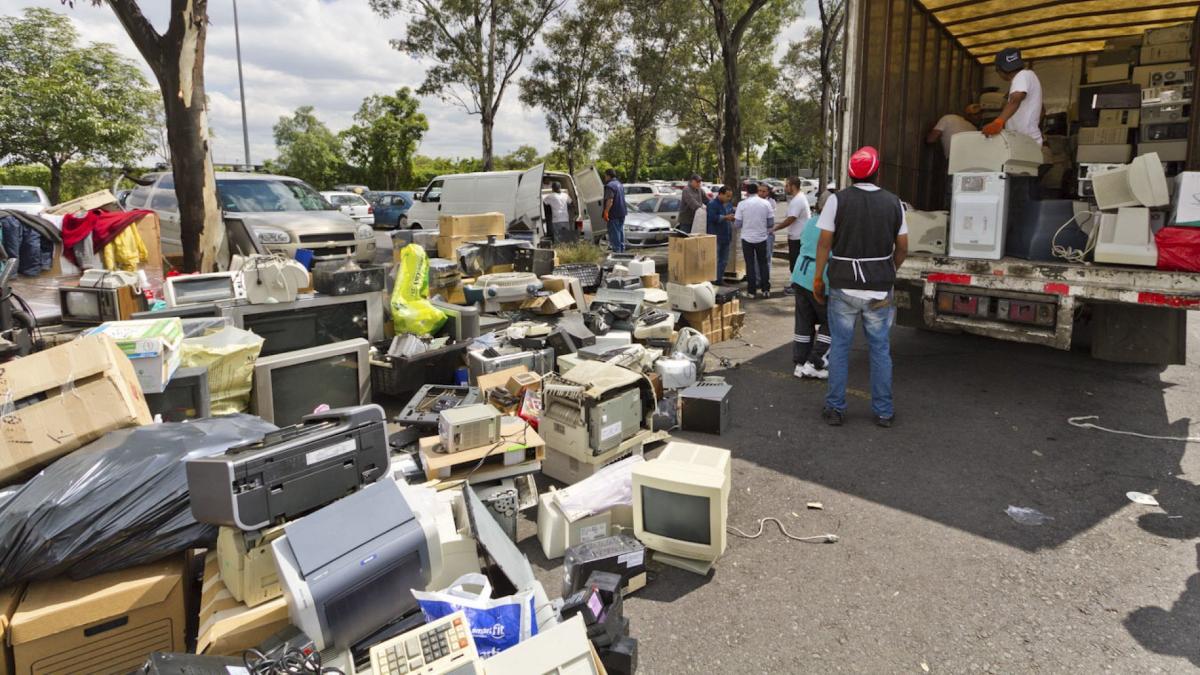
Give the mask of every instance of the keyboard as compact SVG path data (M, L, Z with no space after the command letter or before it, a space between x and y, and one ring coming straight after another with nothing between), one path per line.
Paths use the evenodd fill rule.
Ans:
M478 653L464 614L459 611L371 647L369 651L373 675L439 675L457 670L465 665L479 661Z

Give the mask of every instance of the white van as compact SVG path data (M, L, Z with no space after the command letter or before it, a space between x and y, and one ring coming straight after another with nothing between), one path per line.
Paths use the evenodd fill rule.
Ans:
M544 229L545 215L542 198L551 191L551 184L557 181L572 200L571 215L581 236L594 239L605 232L604 226L593 227L593 223L601 223L602 211L603 185L596 170L591 167L572 176L566 173L546 172L543 164L526 171L503 171L445 175L434 178L419 194L407 214L409 227L413 229L437 229L440 215L459 215L492 212L503 213L508 224L508 232L518 236L532 236L536 243Z

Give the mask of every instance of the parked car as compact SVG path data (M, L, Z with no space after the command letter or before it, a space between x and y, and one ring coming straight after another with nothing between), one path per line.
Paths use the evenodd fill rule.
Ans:
M333 186L333 191L344 192L350 192L359 195L364 195L370 191L369 186L358 184L340 184Z
M627 247L638 248L665 245L672 229L672 224L665 218L652 212L646 212L639 210L632 210L626 216L624 226Z
M217 199L226 218L242 220L268 250L293 258L297 249L311 249L318 261L352 256L358 261L372 261L376 250L375 233L370 225L360 224L331 205L311 186L295 178L267 174L232 172L216 172ZM149 209L158 213L161 223L161 240L164 253L177 255L182 253L178 207L174 189L173 174L169 172L154 172L142 177L151 184L136 187L126 200L126 209Z
M8 186L0 186L0 208L17 210L35 215L39 214L51 205L46 194L41 188L33 186L22 186L10 185Z
M675 194L675 191L668 185L664 183L631 183L623 185L627 204L631 206L635 205L646 199L656 196Z
M656 215L664 219L673 227L677 227L681 201L680 196L664 196L649 198L637 204L632 210L638 213Z
M335 207L358 222L373 225L375 219L374 208L363 196L350 192L321 192L320 194Z
M408 213L416 199L415 193L410 191L384 191L379 192L372 192L368 197L374 208L374 225L378 227L401 229L408 229Z

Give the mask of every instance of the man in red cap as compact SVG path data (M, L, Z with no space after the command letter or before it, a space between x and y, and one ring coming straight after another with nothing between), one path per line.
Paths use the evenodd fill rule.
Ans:
M828 302L828 318L832 342L828 355L829 386L822 417L829 425L840 426L844 422L849 356L857 322L860 317L868 340L872 404L876 425L887 428L893 424L895 415L892 398L892 365L890 353L890 332L895 316L892 292L897 270L907 255L908 238L902 203L896 196L874 184L880 165L879 152L868 145L855 152L848 161L852 186L829 197L818 221L820 232L812 293L819 303ZM824 277L827 270L829 287L827 298Z

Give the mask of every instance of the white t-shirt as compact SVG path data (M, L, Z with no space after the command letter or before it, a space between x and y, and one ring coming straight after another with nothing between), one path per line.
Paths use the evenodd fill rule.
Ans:
M741 227L741 237L743 241L751 243L760 243L766 241L769 237L774 224L774 207L772 203L757 196L753 195L741 201L735 211L735 220L737 225Z
M1026 68L1017 73L1011 83L1008 96L1018 92L1025 92L1025 97L1017 110L1007 122L1005 128L1032 137L1040 146L1043 142L1043 136L1040 127L1040 121L1043 104L1042 86L1038 77L1032 70Z
M554 223L569 222L570 219L568 210L568 206L571 202L570 197L564 193L551 193L544 197L543 202L551 207L551 221Z
M934 128L934 129L941 132L940 141L947 159L950 155L951 147L951 139L956 134L964 132L972 132L980 130L975 125L965 118L956 114L948 114L940 118Z
M830 232L836 232L837 194L831 194L820 214L817 224L819 229ZM856 289L841 289L849 296L872 300L884 299L888 296L888 292ZM857 183L848 189L861 189L867 191L876 191L880 189L877 185L866 183ZM902 220L897 236L909 234L903 208L901 208Z
M795 218L787 230L787 235L789 240L799 240L805 224L811 216L811 212L806 195L801 192L792 198L789 203L787 208L786 217Z

